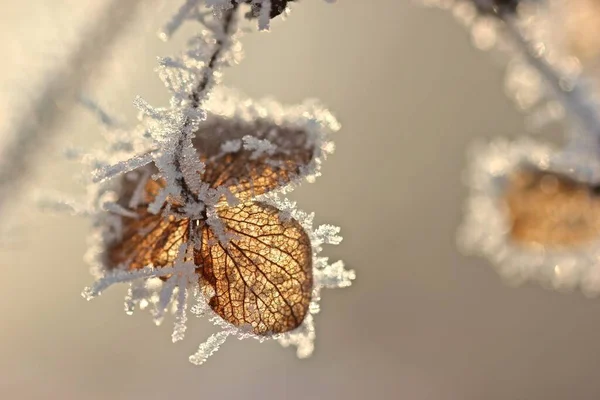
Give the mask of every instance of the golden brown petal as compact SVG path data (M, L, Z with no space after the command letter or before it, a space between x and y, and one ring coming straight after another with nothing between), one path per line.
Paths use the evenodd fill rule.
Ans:
M203 286L210 285L215 292L209 303L212 309L225 320L236 326L248 325L255 334L262 335L286 332L294 329L300 325L306 316L310 302L313 282L312 269L312 255L309 237L299 223L292 219L284 222L279 219L279 210L264 203L246 203L237 207L224 207L219 210L219 214L228 232L237 236L226 245L219 243L216 236L206 224L202 226L202 249L196 253L196 265L200 265Z
M139 215L138 219L127 218L123 217L123 235L121 240L109 247L107 254L109 269L115 268L120 264L127 265L129 270L140 269L149 265L156 267L170 266L176 258L181 244L187 242L189 237L189 219L177 219L172 216L166 217L162 215L156 215L150 214L145 206L141 206L134 211Z
M221 186L227 187L242 201L250 200L254 196L266 193L288 183L299 175L302 167L307 166L311 162L315 148L309 142L307 132L297 129L280 126L266 120L261 120L242 122L212 116L197 133L193 143L201 158L206 164L206 169L202 179L214 188ZM240 142L247 135L262 140L267 140L275 146L276 150L274 154L253 157L253 150L245 150L242 146L238 151L221 155L221 147L224 143L234 140Z
M295 153L296 159L282 154L252 159L249 151L242 150L207 162L205 172L202 179L214 188L224 186L239 199L244 202L256 196L269 192L288 183L299 176L301 166L306 165L310 159L309 151Z
M512 222L511 233L513 240L525 244L536 244L551 247L563 247L584 244L600 237L600 196L594 193L594 188L588 185L559 174L534 170L521 170L513 175L510 179L506 194L506 202Z

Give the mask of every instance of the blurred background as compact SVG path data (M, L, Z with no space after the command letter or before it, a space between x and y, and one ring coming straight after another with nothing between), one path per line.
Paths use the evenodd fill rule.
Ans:
M0 147L20 135L36 135L35 144L18 158L29 162L27 183L8 194L9 206L1 218L12 226L8 240L0 246L3 285L0 291L0 399L119 400L185 398L237 399L385 399L436 400L599 399L600 389L597 366L600 353L600 301L586 299L580 293L561 294L530 285L512 289L504 284L485 260L466 258L456 251L455 237L466 192L461 181L465 148L476 138L521 135L524 131L523 120L503 94L502 72L487 56L471 47L469 34L445 12L398 0L340 1L333 5L317 0L305 0L294 5L290 19L273 23L271 33L248 34L243 40L247 56L242 64L226 71L225 82L255 97L272 95L285 103L297 103L307 97L319 98L334 111L344 126L336 139L337 153L327 161L321 179L292 193L302 209L316 212L316 222L341 225L345 239L342 245L324 250L333 259L342 258L359 275L351 289L325 291L317 322L316 352L305 361L273 342L230 341L202 367L193 367L186 359L214 329L207 321L192 320L185 341L171 345L171 324L155 327L149 315L143 312L128 316L123 312L124 287L113 288L89 304L79 294L92 280L83 258L88 221L66 216L54 216L38 211L29 201L36 190L59 190L78 196L84 192L75 175L81 167L62 158L66 146L102 147L97 121L73 101L74 94L84 93L132 123L136 114L131 102L138 93L155 104L166 104L167 94L154 71L156 56L176 53L193 28L180 32L172 43L161 43L155 34L182 1L171 0L0 0Z

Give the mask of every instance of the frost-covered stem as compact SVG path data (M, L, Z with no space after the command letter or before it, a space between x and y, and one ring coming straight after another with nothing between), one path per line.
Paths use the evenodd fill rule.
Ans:
M232 30L234 29L235 24L234 17L239 6L238 4L235 4L225 12L222 18L222 29L223 35L218 35L217 38L216 44L213 49L213 53L208 64L204 75L197 86L190 95L191 105L195 110L200 107L202 101L206 96L205 92L210 83L214 80L214 77L217 70L220 59L225 48L225 44L229 36L233 34Z
M600 114L592 94L586 85L579 79L567 83L569 88L564 87L564 78L561 78L560 74L542 55L538 55L532 45L524 36L518 25L512 16L504 16L502 18L506 25L508 33L513 41L520 49L531 67L535 69L543 78L546 83L550 86L556 97L566 111L584 128L585 132L596 137L600 143Z
M235 15L240 5L234 4L231 8L225 11L222 17L222 35L218 33L216 42L210 59L198 84L190 94L189 97L192 109L198 109L206 97L206 91L214 79L219 66L219 63L223 54L228 37L232 35L235 28ZM177 170L182 171L180 161L185 144L186 135L181 135L175 155L175 166ZM177 182L182 189L182 193L185 201L189 197L194 197L193 193L186 182L184 177L180 177ZM190 129L191 121L188 117L183 125L183 129Z

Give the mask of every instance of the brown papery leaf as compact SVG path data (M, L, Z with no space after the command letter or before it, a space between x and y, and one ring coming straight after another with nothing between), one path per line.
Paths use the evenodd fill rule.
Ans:
M161 267L171 265L177 257L180 246L188 241L189 235L189 219L177 219L173 216L154 215L148 212L146 206L141 206L134 211L140 216L136 219L123 217L123 236L121 240L109 247L107 255L109 269L115 268L120 264L126 265L129 270L141 269L147 266Z
M227 154L222 157L206 162L206 168L202 178L206 182L213 188L224 186L240 200L245 201L249 200L256 196L269 192L287 184L300 175L300 167L308 162L310 155L306 152L296 154L297 159L291 159L287 156L282 154L251 159L252 152L244 150L235 153Z
M580 245L600 238L600 197L594 192L594 188L587 184L579 182L569 177L555 173L530 169L518 171L510 178L505 199L512 222L511 236L514 241L524 244L536 244L556 248Z
M227 244L219 243L214 233L205 223L202 227L202 249L195 254L196 265L200 266L203 287L211 289L210 307L225 320L238 327L247 326L256 334L263 335L286 332L294 329L300 325L306 316L310 302L313 283L312 268L312 252L309 237L299 223L292 219L281 222L278 209L263 203L246 203L236 207L226 207L219 209L219 215L229 233L237 236Z
M194 144L201 158L207 164L202 179L214 188L225 186L242 201L250 200L254 196L260 195L287 184L300 175L302 167L308 166L312 159L315 150L313 146L308 140L308 134L304 131L276 125L266 120L260 120L249 122L242 122L220 118L213 116L196 134ZM260 140L267 140L275 146L274 154L265 154L255 157L253 150L247 150L242 147L237 151L230 153L222 154L221 147L224 143L234 140L241 141L246 134Z

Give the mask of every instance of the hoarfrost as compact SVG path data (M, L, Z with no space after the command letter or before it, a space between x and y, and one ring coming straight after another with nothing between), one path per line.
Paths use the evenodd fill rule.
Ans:
M203 343L199 347L196 353L189 357L189 361L195 365L201 365L221 347L229 336L231 332L225 331L221 331L211 336Z

